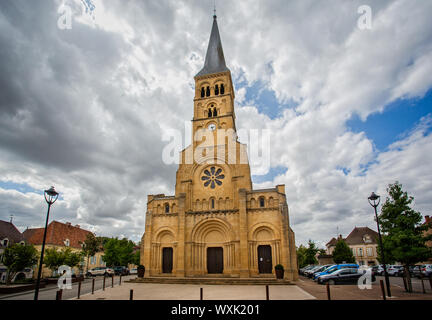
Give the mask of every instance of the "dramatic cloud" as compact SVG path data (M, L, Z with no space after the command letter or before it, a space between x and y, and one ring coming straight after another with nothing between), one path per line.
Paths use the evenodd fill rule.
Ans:
M211 27L212 1L156 1L94 0L94 17L86 13L80 0L49 1L1 0L0 5L0 219L8 220L11 213L20 228L42 226L46 208L39 190L55 185L62 195L52 212L52 219L72 222L106 236L126 236L138 242L144 231L147 194L174 194L176 165L168 166L162 162L163 134L167 129L184 130L184 123L193 117L194 76L202 67ZM284 168L283 173L270 174L265 182L255 183L255 189L285 183L292 227L296 233L297 245L311 238L322 245L339 231L345 235L355 226L374 226L373 213L365 198L374 190L385 197L387 184L399 180L416 199L415 208L428 215L432 204L432 173L429 167L432 159L431 116L426 116L381 153L366 132L351 132L346 122L356 115L365 120L372 114L385 111L392 101L407 99L422 99L432 86L432 3L428 1L399 0L380 1L372 5L373 21L371 30L360 30L357 25L359 7L364 1L236 1L218 1L218 19L226 60L235 80L238 128L271 129L271 168ZM72 29L58 29L59 8L62 3L70 6L73 12ZM270 91L276 102L259 101L259 95Z

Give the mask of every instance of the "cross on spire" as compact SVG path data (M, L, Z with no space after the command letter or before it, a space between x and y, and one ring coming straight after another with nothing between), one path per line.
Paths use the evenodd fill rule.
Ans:
M214 0L214 17L216 17L216 0Z

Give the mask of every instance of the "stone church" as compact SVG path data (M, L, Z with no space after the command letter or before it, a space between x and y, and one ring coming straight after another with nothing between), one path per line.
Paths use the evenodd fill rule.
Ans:
M226 67L216 16L214 17L204 68L195 77L194 116L192 122L192 144L180 153L180 163L176 176L175 196L155 195L148 195L145 231L141 243L141 262L146 268L145 277L169 276L178 277L238 277L243 278L274 277L274 266L281 263L285 270L284 279L289 280L296 280L298 276L294 233L290 227L284 184L274 188L261 190L253 190L250 169L245 145L239 142L236 135L234 100L235 94L230 70ZM200 141L195 141L198 134L207 138ZM234 134L221 136L219 132L230 132Z

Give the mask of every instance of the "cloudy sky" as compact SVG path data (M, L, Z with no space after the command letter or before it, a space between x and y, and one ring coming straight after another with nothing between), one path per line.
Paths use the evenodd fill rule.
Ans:
M194 76L203 66L212 23L213 1L37 0L0 0L0 220L12 220L22 231L27 227L42 227L46 211L42 191L52 185L62 194L52 211L51 219L78 224L101 235L127 237L138 242L144 231L147 194L174 194L176 165L164 165L161 152L167 143L161 140L166 129L182 130L193 115ZM227 64L232 73L236 92L237 128L271 129L271 168L269 172L254 171L254 189L273 187L285 183L292 227L296 234L297 245L312 239L322 246L339 232L345 236L356 226L375 227L372 209L366 200L373 190L385 198L387 185L398 180L415 199L414 208L427 215L432 213L432 18L432 1L414 0L373 1L357 0L324 1L300 0L233 1L217 0L218 21ZM358 7L368 4L372 10L372 29L358 28ZM71 29L60 28L64 11L58 9L63 3L72 9Z

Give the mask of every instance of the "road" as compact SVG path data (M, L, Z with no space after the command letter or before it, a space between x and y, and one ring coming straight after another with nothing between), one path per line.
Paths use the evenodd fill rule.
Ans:
M398 287L404 289L403 277L399 277L389 276L390 284ZM416 278L411 278L412 283L413 291L418 292L423 292L421 281L420 279ZM429 279L424 279L424 285L426 290L431 290ZM383 280L385 285L385 278L382 276L377 276L376 279L377 279L374 285L380 285L380 280Z
M39 290L39 300L56 300L56 292L59 290L56 284L51 284L46 287ZM5 295L1 295L0 300L34 300L34 290L30 291ZM72 289L68 290L67 289L63 290L62 299L65 300L77 297L78 291L78 283L72 283ZM92 287L92 278L83 280L81 287L81 296L87 293L91 293ZM95 277L95 291L102 289L103 285L103 277ZM133 279L137 275L133 275L129 276L122 276L122 283L127 280ZM112 286L112 278L106 278L106 287ZM119 278L117 275L114 279L114 286L119 286Z

